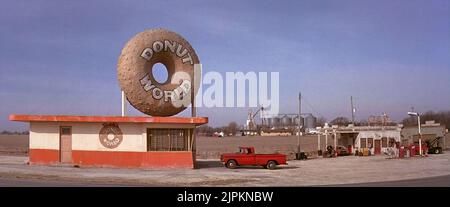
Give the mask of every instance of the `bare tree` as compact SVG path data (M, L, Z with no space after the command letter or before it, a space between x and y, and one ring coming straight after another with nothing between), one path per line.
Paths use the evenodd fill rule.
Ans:
M207 125L203 125L201 126L196 129L196 133L200 134L198 135L207 136L212 136L214 132L214 128L211 127Z
M441 111L439 112L429 111L421 115L421 120L422 124L426 122L424 121L434 120L438 123L440 123L443 125L445 125L447 129L450 128L450 111ZM417 125L417 117L408 117L404 119L403 120L402 122L404 126L413 126Z
M225 132L228 134L226 135L231 134L232 136L236 135L237 130L238 128L238 124L235 122L230 122L226 128L225 127Z
M316 122L316 128L318 126L323 127L325 124L327 120L325 119L327 118L325 118L321 116L321 117L318 118Z
M348 118L344 117L338 117L334 119L331 122L332 126L333 125L345 126L351 123Z
M359 120L361 121L357 121L355 124L355 126L368 126L369 125L367 120Z

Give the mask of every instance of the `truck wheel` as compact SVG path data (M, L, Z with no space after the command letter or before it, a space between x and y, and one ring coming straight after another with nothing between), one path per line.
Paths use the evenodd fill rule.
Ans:
M267 168L271 170L275 169L276 165L276 162L272 161L269 161L266 166Z
M226 163L226 167L232 169L236 168L237 164L235 160L230 160Z

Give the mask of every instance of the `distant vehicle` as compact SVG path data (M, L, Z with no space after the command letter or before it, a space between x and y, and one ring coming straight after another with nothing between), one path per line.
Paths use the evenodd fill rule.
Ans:
M228 168L233 169L239 166L263 166L264 168L272 170L276 168L277 165L283 165L287 164L286 161L286 155L282 154L255 154L255 150L254 147L239 147L239 152L235 153L230 153L222 154L220 157L221 162Z
M213 135L213 136L218 137L224 137L224 132L220 132L219 134L219 132L215 132Z
M336 146L336 150L337 156L345 156L350 155L349 151L348 150L345 146L343 146L339 145L341 146Z
M335 157L336 154L334 149L333 146L329 145L330 146L327 146L325 151L322 154L323 158L328 158Z
M428 153L431 154L441 154L442 152L442 148L439 143L440 143L440 139L442 139L442 137L437 137L431 140L427 140L426 143L428 147Z
M310 131L309 129L308 134L310 134L314 135L318 133L318 131L314 129L311 130Z

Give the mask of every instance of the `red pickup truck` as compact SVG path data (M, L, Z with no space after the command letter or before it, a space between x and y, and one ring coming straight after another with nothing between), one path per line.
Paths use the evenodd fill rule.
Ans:
M249 165L258 166L262 166L268 169L275 169L277 165L282 165L286 164L286 155L282 154L255 154L254 147L239 147L239 153L232 153L222 154L220 158L221 162L228 168L234 169L238 166Z

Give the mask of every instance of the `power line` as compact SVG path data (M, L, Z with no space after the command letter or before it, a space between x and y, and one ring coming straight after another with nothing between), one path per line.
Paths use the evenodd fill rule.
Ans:
M310 102L306 99L304 95L302 93L302 98L305 103L309 106L310 110L314 112L314 113L319 115L320 117L324 117L323 115L316 110L314 108Z

